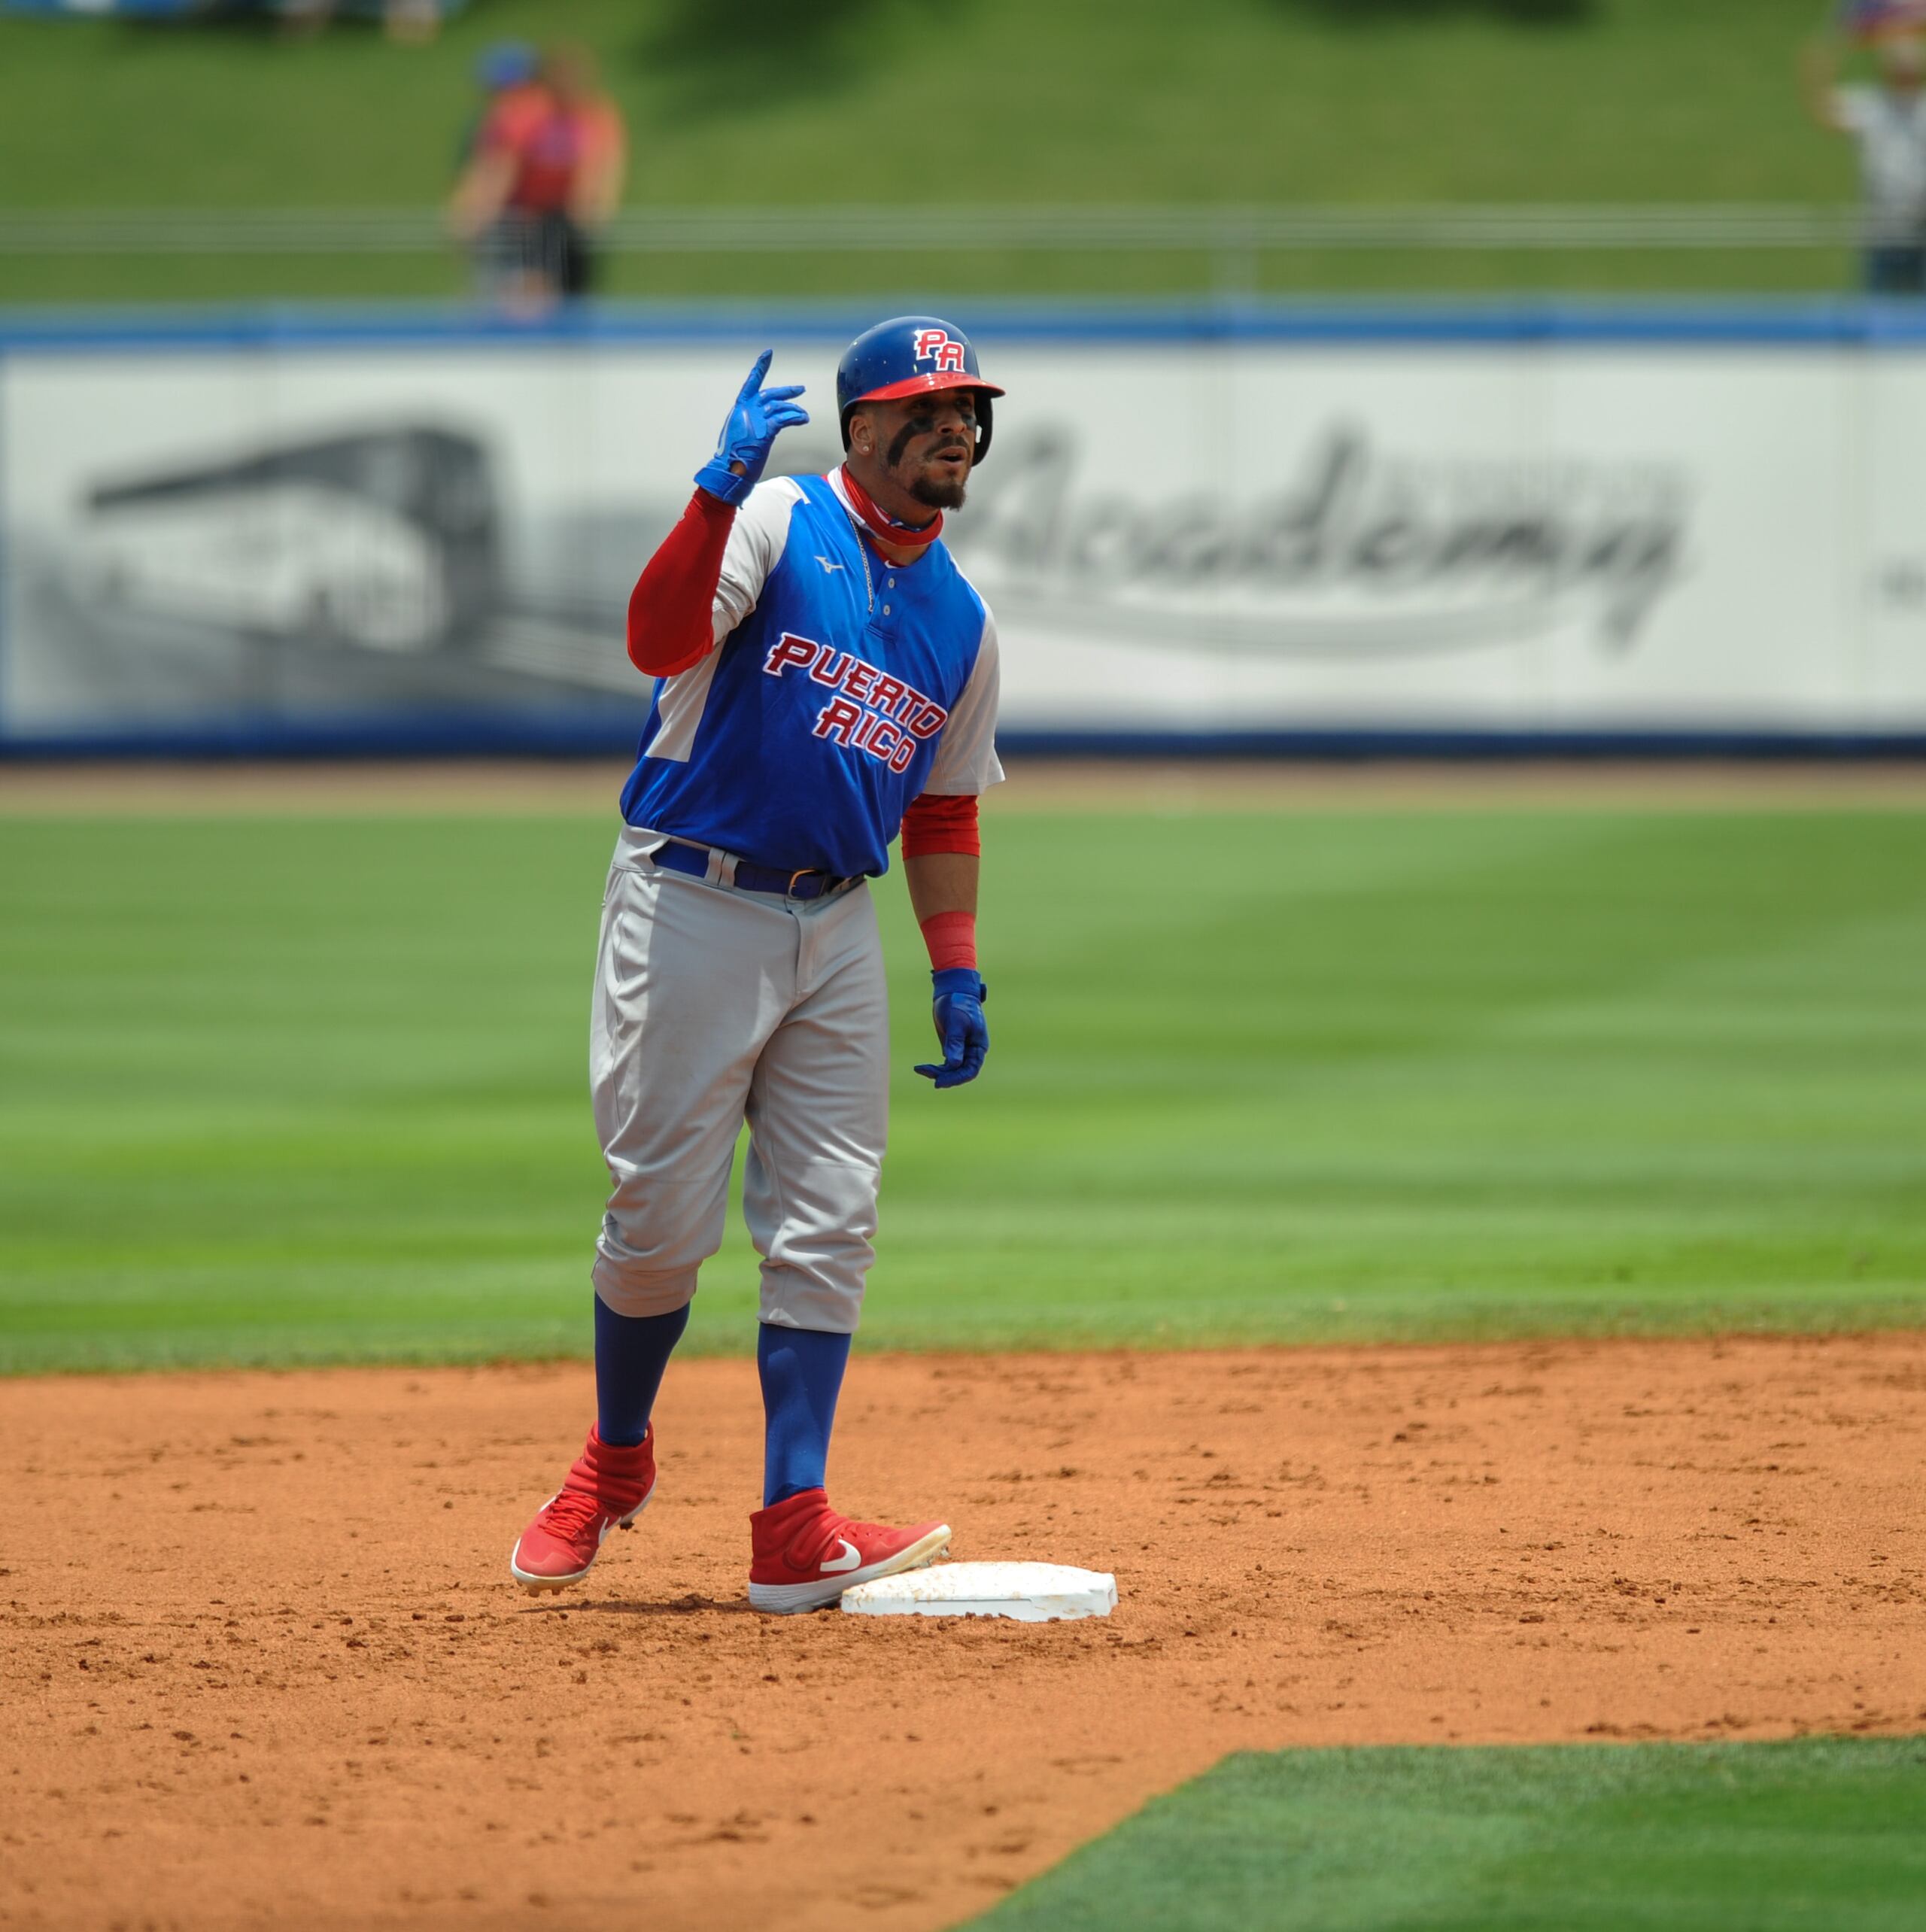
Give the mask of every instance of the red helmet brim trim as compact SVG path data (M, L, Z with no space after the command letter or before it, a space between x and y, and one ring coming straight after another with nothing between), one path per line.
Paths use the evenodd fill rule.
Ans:
M844 406L848 409L867 401L896 399L916 394L963 389L980 392L993 397L1004 396L1007 391L966 372L931 372L904 379L866 392Z

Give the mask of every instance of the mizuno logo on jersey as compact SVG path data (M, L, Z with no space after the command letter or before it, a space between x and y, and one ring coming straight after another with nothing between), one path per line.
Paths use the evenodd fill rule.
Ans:
M813 735L864 752L897 773L906 770L915 756L919 742L933 737L948 721L948 710L919 691L847 652L786 632L766 655L764 673L779 679L791 669L804 671L813 682L840 693L819 712L813 728Z
M918 330L914 339L914 359L919 363L932 361L935 372L967 373L965 359L966 345L952 338L945 329L927 328Z

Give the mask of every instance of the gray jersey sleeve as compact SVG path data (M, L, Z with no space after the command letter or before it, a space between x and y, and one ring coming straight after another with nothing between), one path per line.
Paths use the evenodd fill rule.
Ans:
M764 585L784 551L793 507L802 494L791 478L770 479L757 485L739 509L725 548L712 609L713 642L718 646L755 609Z
M977 659L971 675L944 727L925 793L947 795L981 794L1005 777L994 746L1000 683L999 647L994 618L986 606L983 633Z

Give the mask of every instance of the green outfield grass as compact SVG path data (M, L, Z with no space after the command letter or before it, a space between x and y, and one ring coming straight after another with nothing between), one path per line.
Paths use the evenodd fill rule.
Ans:
M1926 813L1409 811L1376 813L1000 816L991 825L983 933L995 1051L977 1087L937 1097L910 1073L927 1025L920 946L894 877L883 891L896 995L895 1136L864 1340L872 1346L955 1347L1856 1326L1926 1320ZM587 1345L588 1264L604 1185L585 1087L587 984L612 818L145 818L0 821L0 1368L575 1353ZM754 1259L736 1226L699 1296L692 1347L746 1347L754 1311Z
M472 61L491 38L575 36L597 50L636 135L630 201L643 205L1779 200L1841 202L1855 193L1852 147L1806 123L1794 84L1794 50L1823 13L1814 0L949 0L939 26L910 0L488 0L427 49L399 49L351 28L299 45L253 29L174 30L111 23L0 19L0 202L5 208L430 205L444 194L472 100ZM796 256L619 262L611 286L621 293L1053 293L1091 287L1148 293L1213 287L1219 270L1208 259ZM1651 254L1274 257L1257 266L1259 287L1832 287L1847 268L1833 251L1782 257ZM452 251L445 259L0 259L0 300L453 293L463 278Z
M1760 1745L1342 1749L1238 1755L1146 1809L974 1923L992 1932L1912 1932L1926 1896L1926 1740L1810 1739Z

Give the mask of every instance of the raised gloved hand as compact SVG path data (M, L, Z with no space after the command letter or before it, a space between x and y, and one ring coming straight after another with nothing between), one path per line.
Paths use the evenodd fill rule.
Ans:
M942 1064L918 1064L914 1071L932 1080L937 1089L940 1090L971 1082L980 1071L989 1050L989 1038L983 1008L987 998L987 986L974 968L955 967L933 971L933 1018L944 1057Z
M731 505L740 504L761 478L776 436L785 428L807 424L810 416L794 399L804 393L803 384L779 385L764 390L761 385L773 358L773 351L765 349L758 357L742 387L719 437L714 456L695 474L694 482L709 494Z

